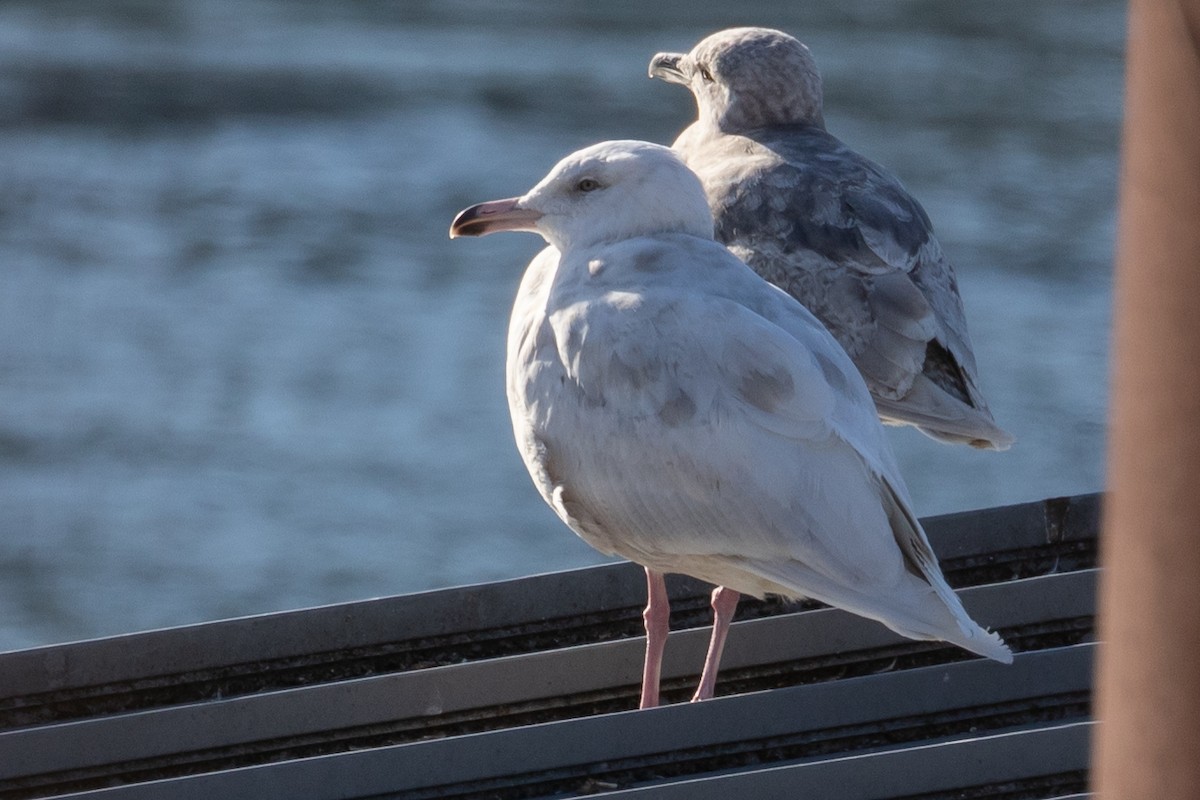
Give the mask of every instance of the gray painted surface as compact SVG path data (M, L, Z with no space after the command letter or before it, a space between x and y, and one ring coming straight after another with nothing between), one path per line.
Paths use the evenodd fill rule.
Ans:
M643 642L637 631L644 588L637 568L615 565L514 581L208 624L1 655L0 799L77 793L98 798L178 798L559 797L602 792L631 797L788 796L857 798L915 797L995 784L994 797L1058 798L1086 791L1095 581L1094 556L1099 497L1083 496L927 520L932 540L972 616L1003 633L1019 654L1011 667L973 658L948 645L911 642L866 619L806 604L753 604L732 628L716 700L700 704L676 703L648 712L635 711ZM707 586L683 579L670 587L679 613L663 667L667 701L687 696L704 659Z

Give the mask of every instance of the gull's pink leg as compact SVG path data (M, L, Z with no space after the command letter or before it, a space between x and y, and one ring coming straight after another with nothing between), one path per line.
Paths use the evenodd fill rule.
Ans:
M663 574L646 568L648 595L648 602L643 614L646 633L646 647L640 708L648 708L657 706L659 702L659 690L662 658L669 630L670 607Z
M712 594L712 606L714 613L714 622L711 640L702 673L700 683L692 700L694 702L711 698L714 694L719 666L728 630L740 598L739 592L725 587L717 587Z

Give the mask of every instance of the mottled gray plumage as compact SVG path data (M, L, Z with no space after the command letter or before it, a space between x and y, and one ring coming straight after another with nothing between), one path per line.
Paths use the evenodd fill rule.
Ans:
M923 208L890 172L847 147L823 127L821 79L808 48L788 34L759 27L725 30L703 40L688 54L661 53L651 61L650 75L688 86L698 101L698 119L680 134L673 147L700 177L715 219L717 237L761 275L796 297L826 325L859 367L884 422L913 425L936 439L995 449L1008 448L1013 438L997 426L978 387L977 371L953 268L944 255Z

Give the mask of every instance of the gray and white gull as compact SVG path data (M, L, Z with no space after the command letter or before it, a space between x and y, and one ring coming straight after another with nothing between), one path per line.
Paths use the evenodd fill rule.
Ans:
M669 148L643 142L621 141L597 144L567 157L525 195L471 206L455 217L450 236L477 236L503 230L536 232L550 244L529 263L512 309L507 351L507 393L517 445L540 495L572 530L600 552L622 556L645 567L648 582L647 647L640 706L657 705L661 657L667 636L669 609L663 574L676 571L713 583L714 629L695 700L713 696L721 651L740 594L810 597L878 621L909 638L944 640L1001 662L1013 658L1001 639L973 622L945 580L916 515L865 384L850 359L821 323L793 298L764 281L714 239L712 218L698 179Z
M911 424L935 439L1005 450L1014 438L996 425L978 385L977 369L953 267L944 254L925 211L892 173L852 150L824 129L822 82L808 47L784 32L761 28L735 28L716 33L699 42L689 53L658 53L650 62L649 75L687 86L696 98L699 118L682 132L672 146L700 177L715 218L716 236L763 277L792 294L822 321L852 357L873 395L881 418L889 424Z

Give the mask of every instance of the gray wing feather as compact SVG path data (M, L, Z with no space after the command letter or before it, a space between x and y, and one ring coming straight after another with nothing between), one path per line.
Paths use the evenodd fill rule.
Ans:
M886 401L889 421L916 425L934 438L1004 449L1013 438L996 426L977 384L977 373L954 271L937 241L927 214L891 173L853 151L822 129L800 125L760 130L751 136L681 137L683 158L701 176L714 212L717 236L761 275L790 293L820 318L856 362L876 400ZM911 394L918 383L923 391Z

